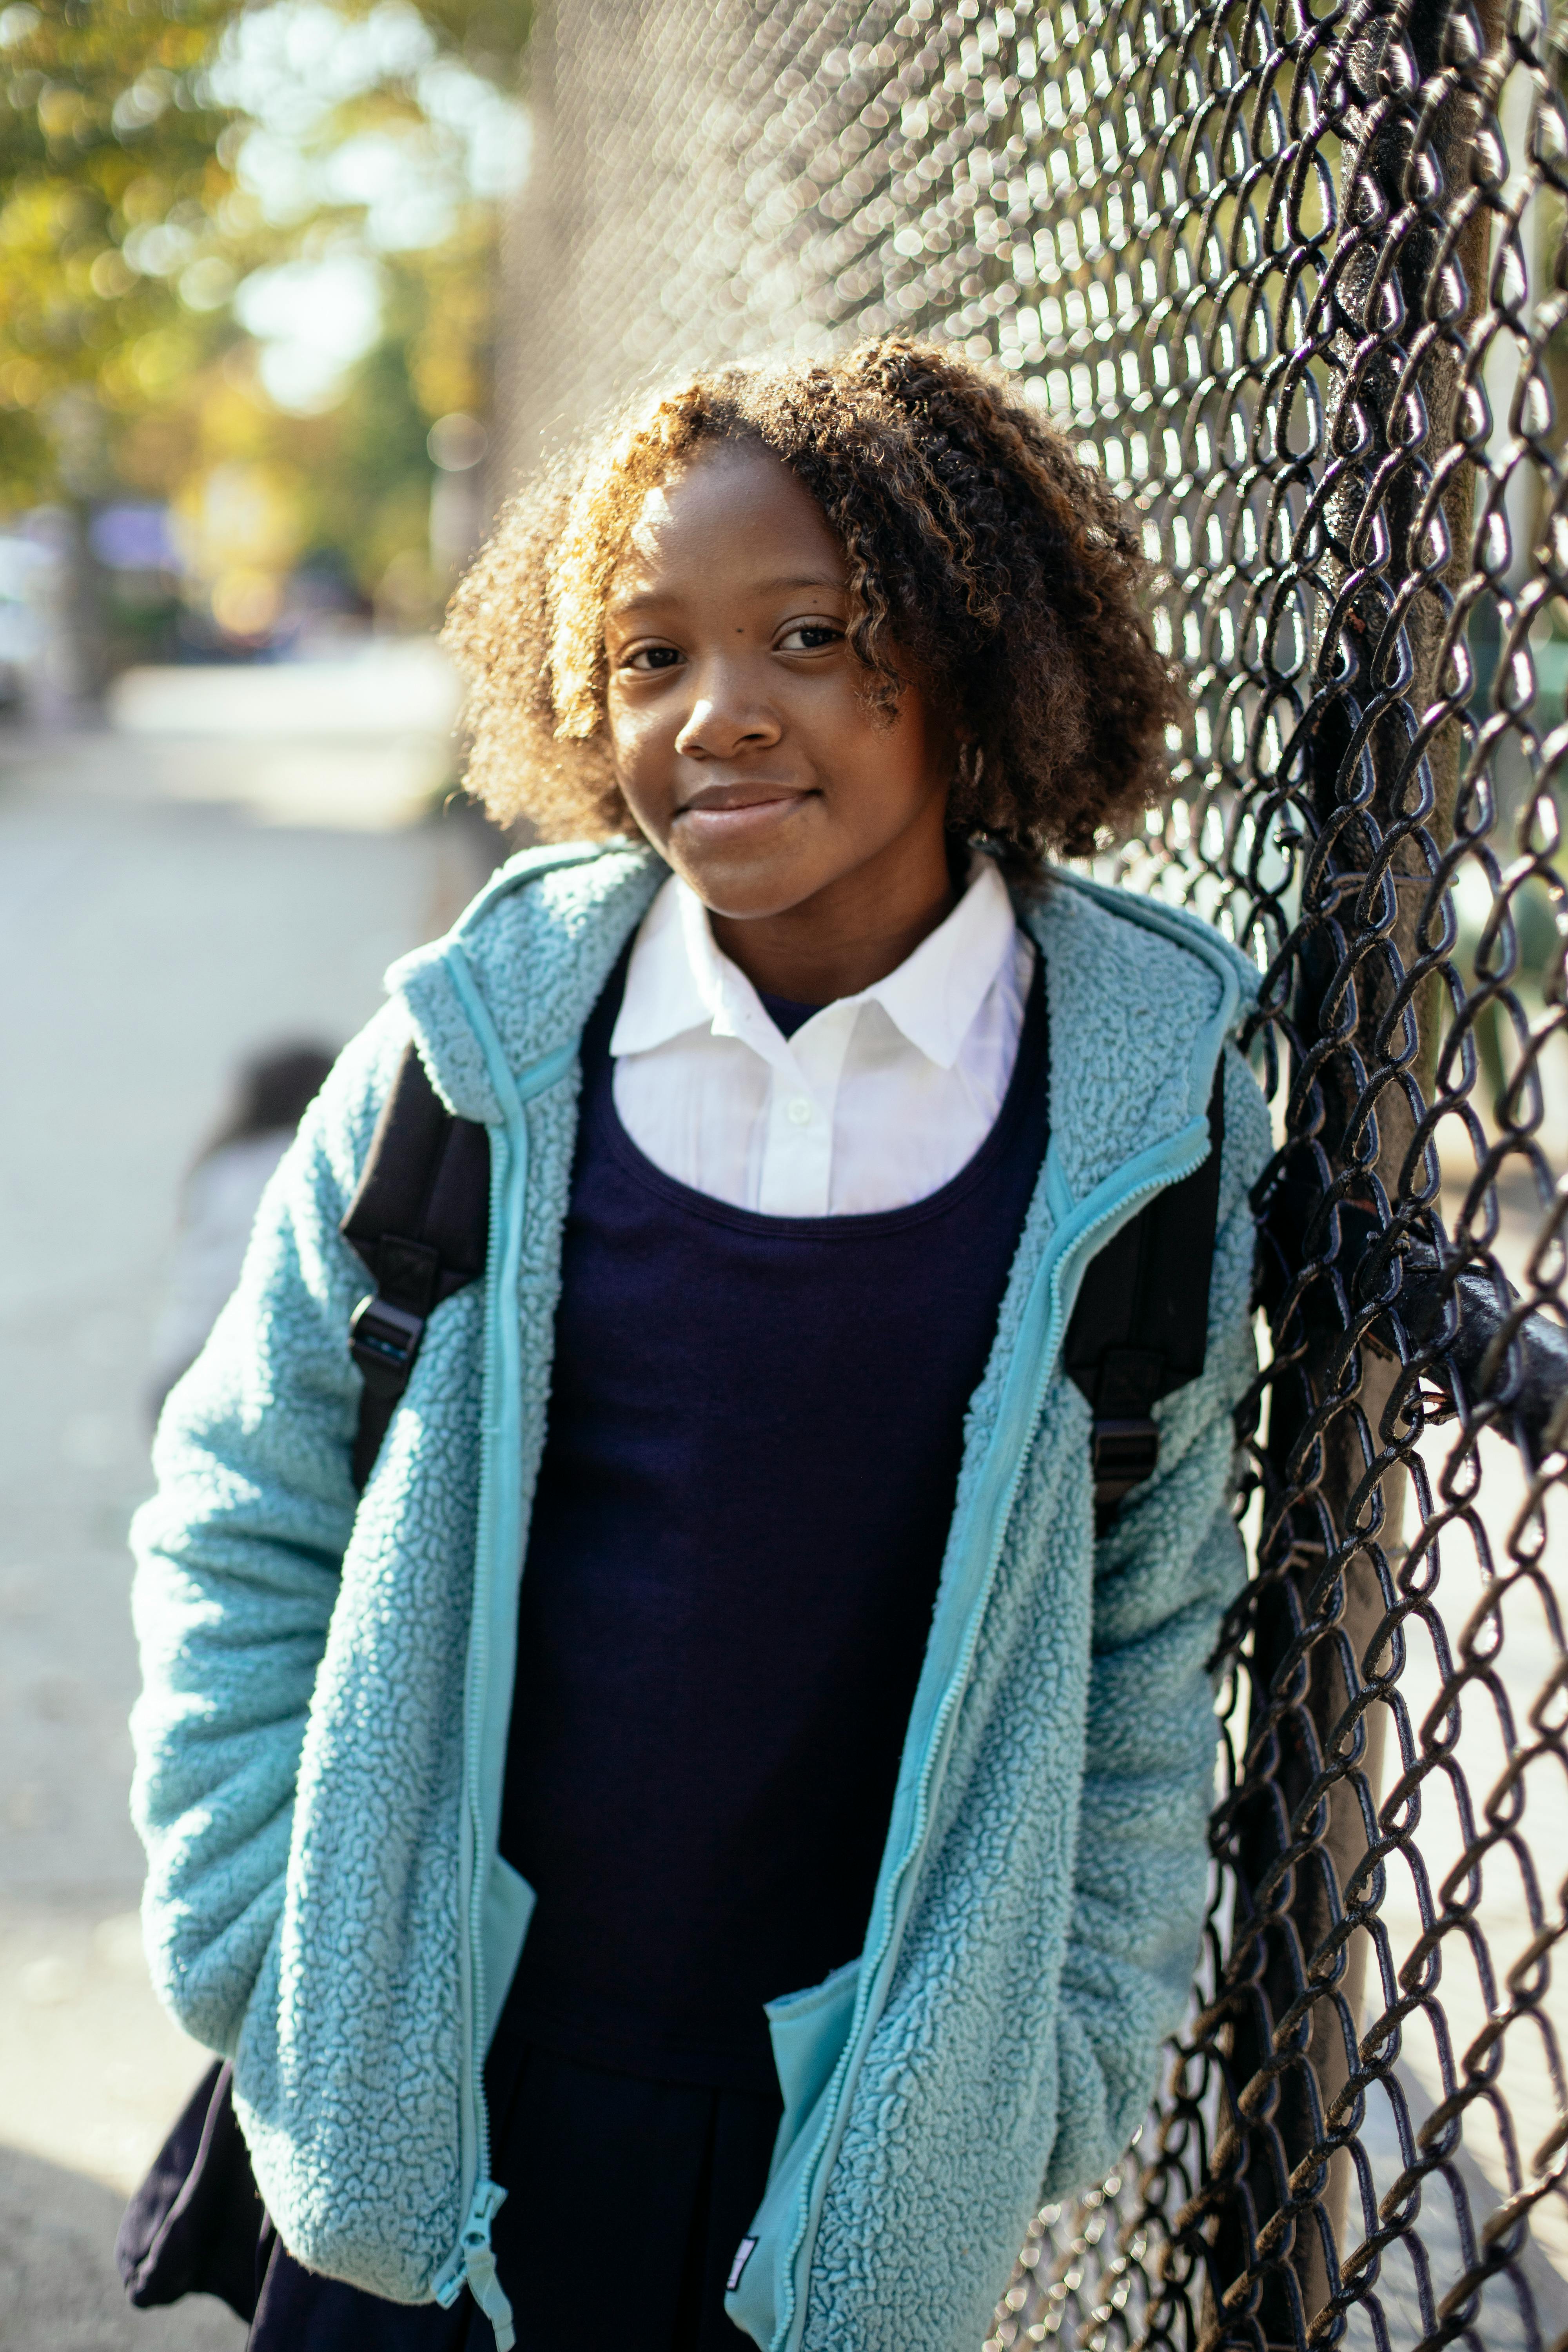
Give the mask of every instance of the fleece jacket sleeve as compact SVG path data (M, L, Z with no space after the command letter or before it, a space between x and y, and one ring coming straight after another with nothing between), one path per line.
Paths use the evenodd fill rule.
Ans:
M1086 1759L1072 1925L1066 1951L1059 2017L1060 2125L1044 2187L1047 2197L1070 2195L1102 2176L1126 2147L1154 2088L1161 2042L1180 2025L1192 1982L1207 1889L1206 1826L1213 1801L1216 1739L1210 1663L1224 1612L1245 1579L1245 1557L1231 1510L1237 1472L1233 1413L1256 1369L1250 1304L1255 1228L1246 1190L1268 1153L1267 1112L1238 1055L1227 1048L1226 1130L1205 1374L1156 1408L1162 1436L1159 1469L1126 1503L1097 1548Z
M389 1005L344 1054L264 1194L239 1283L197 1361L169 1396L154 1444L157 1490L132 1523L133 1607L144 1684L131 1721L136 1757L132 1811L149 1859L142 1922L155 1983L163 2001L186 2032L216 2050L232 2053L251 1990L281 1912L301 1742L357 1503L349 1469L361 1387L346 1345L349 1316L367 1280L337 1230L406 1031L406 1018Z

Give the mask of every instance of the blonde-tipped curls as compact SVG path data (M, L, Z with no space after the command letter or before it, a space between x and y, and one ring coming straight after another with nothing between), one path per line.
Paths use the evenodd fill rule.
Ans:
M502 824L526 816L548 837L632 829L614 776L606 725L603 615L609 585L646 495L714 442L749 442L774 454L809 490L847 551L851 645L864 667L867 700L889 712L911 675L972 732L979 754L955 777L949 818L956 829L990 835L1016 872L1035 871L1046 852L1085 855L1099 837L1132 827L1164 789L1163 730L1179 706L1172 671L1156 652L1137 602L1143 567L1125 509L1054 428L992 376L945 350L885 339L831 360L720 369L630 409L609 432L545 471L510 504L452 601L444 638L468 680L468 786Z

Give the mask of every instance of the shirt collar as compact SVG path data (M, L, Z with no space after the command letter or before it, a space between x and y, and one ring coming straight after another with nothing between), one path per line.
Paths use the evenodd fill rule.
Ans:
M624 997L609 1045L613 1057L650 1050L696 1028L721 1036L738 1036L765 1051L767 1041L778 1035L745 975L717 948L702 902L679 877L671 876L660 889L638 933L630 958Z
M1009 893L992 857L975 853L963 895L946 919L893 971L864 992L860 1001L878 1003L910 1043L937 1066L951 1070L986 995L1015 944L1016 919Z
M613 1057L650 1050L695 1028L741 1039L773 1062L788 1052L747 977L718 949L702 903L680 878L672 875L658 893L633 948L623 1002L609 1045ZM952 1069L980 1006L1015 942L1016 922L1010 897L993 860L976 853L963 894L950 915L895 971L844 1003L878 1003L908 1042L939 1067Z

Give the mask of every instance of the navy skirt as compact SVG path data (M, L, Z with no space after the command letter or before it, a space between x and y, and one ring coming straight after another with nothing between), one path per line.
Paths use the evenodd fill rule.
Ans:
M612 2325L642 2352L737 2352L749 2342L723 2314L724 2284L763 2193L780 2113L779 2101L749 2093L642 2080L591 2068L530 2044L496 2048L490 2063L494 2176L509 2191L491 2230L499 2274L512 2306L520 2352L556 2352ZM452 2309L400 2306L302 2270L266 2226L259 2258L263 2268L247 2352L495 2352L492 2327L466 2292Z

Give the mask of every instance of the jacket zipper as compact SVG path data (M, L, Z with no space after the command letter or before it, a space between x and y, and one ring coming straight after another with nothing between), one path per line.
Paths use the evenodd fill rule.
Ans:
M461 1873L465 1943L459 1958L462 2032L460 2158L467 2206L458 2242L433 2283L436 2300L449 2308L466 2284L494 2329L498 2352L513 2352L512 2310L499 2280L490 2240L493 2220L507 2193L489 2178L489 2125L482 2079L488 2011L482 1932L485 1881L493 1842L485 1814L481 1776L486 1695L490 1662L490 1615L499 1576L510 1563L510 1573L521 1574L521 1498L497 1490L517 1481L521 1366L517 1358L517 1297L530 1158L523 1105L567 1075L577 1056L577 1041L554 1050L514 1078L461 945L455 942L445 959L502 1110L502 1134L491 1129L490 1244L486 1281L482 1426L472 1610L465 1692Z
M1035 1386L994 1528L982 1580L970 1609L958 1657L938 1706L925 1751L910 1839L885 1909L883 1935L870 1967L862 1969L859 2014L834 2074L826 2114L818 2144L804 2171L794 2240L781 2267L784 2309L773 2339L773 2352L796 2352L805 2326L805 2304L796 2311L795 2278L804 2258L807 2272L818 2226L826 2178L846 2122L847 2092L883 2003L872 2007L871 1993L900 1937L910 1905L900 1898L917 1880L934 1797L940 1790L947 1733L966 1684L1028 1453L1044 1405L1060 1342L1062 1274L1069 1259L1087 1264L1096 1236L1108 1225L1126 1223L1152 1196L1181 1181L1201 1164L1205 1152L1199 1149L1185 1155L1181 1164L1141 1183L1108 1205L1052 1263L1048 1276L1051 1306Z

